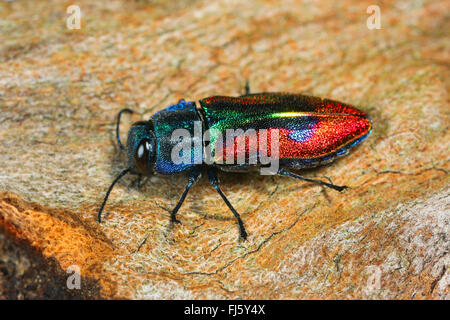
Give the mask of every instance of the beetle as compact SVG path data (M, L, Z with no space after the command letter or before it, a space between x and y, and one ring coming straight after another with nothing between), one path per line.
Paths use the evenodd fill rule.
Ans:
M123 113L134 113L129 109L122 109L117 115L116 134L118 147L128 155L128 168L124 169L114 180L108 189L98 213L98 222L101 222L101 215L111 191L116 183L127 173L138 175L138 187L142 176L149 176L153 174L168 176L187 172L188 182L176 206L171 212L171 224L181 223L176 216L190 189L201 176L202 171L206 170L210 184L214 187L237 220L241 236L245 241L247 233L240 215L231 204L220 188L217 171L247 172L251 170L267 168L267 162L263 163L262 158L251 157L249 149L257 150L256 155L260 155L262 148L253 144L263 142L260 135L253 141L241 133L224 143L219 138L231 129L242 128L242 130L264 130L277 133L278 145L270 149L270 153L277 153L278 167L274 173L322 185L338 191L343 191L348 186L340 186L320 180L304 177L291 171L324 165L345 154L369 135L372 129L372 122L367 114L353 106L337 101L299 94L279 93L251 93L247 82L245 94L237 97L221 96L212 96L201 100L197 103L183 100L156 113L149 120L135 122L129 130L125 149L120 140L119 133L120 118ZM173 140L173 132L179 129L194 135L199 123L202 130L206 130L210 135L208 140L203 136L194 138L186 148L174 153L178 140ZM243 151L245 161L236 164L237 153L236 144L238 139L244 140ZM174 154L197 160L180 162L174 160ZM230 149L232 161L223 161ZM207 157L206 151L209 147L210 152Z

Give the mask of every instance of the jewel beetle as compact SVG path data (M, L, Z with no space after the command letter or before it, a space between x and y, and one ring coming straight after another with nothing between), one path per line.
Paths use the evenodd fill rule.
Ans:
M101 222L101 215L111 191L116 183L127 173L138 175L138 187L142 176L148 176L155 174L168 176L181 173L187 173L187 184L177 204L171 213L171 223L180 223L176 216L190 189L201 176L202 171L206 171L210 183L217 191L236 218L242 239L247 239L247 234L242 219L220 188L216 171L246 172L257 169L261 171L268 167L268 162L261 157L265 145L266 156L276 154L277 167L272 174L283 175L318 184L340 191L344 190L347 186L339 186L316 179L304 177L291 171L326 164L343 155L366 138L370 134L372 127L371 121L366 113L350 105L332 100L298 94L278 93L251 93L247 82L245 94L239 97L213 96L201 100L197 103L183 100L156 113L147 121L139 121L133 124L128 133L126 148L122 144L119 137L119 126L122 113L133 113L131 109L122 109L117 116L116 132L117 142L121 150L126 152L128 159L128 166L114 180L108 189L98 213L98 221ZM189 144L184 143L180 149L180 138L174 139L174 133L178 130L190 134L192 138ZM198 135L198 131L208 132L208 135ZM251 131L257 134L251 137L247 133ZM235 132L230 138L227 134L231 131ZM190 161L180 161L179 157ZM238 140L243 142L238 146ZM272 144L276 139L278 144Z

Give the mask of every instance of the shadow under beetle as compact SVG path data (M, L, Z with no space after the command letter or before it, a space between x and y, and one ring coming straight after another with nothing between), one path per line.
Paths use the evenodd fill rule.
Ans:
M171 223L180 223L176 216L190 189L200 177L202 170L206 169L209 181L222 198L237 220L242 238L246 240L247 234L242 219L219 187L219 181L217 177L217 168L223 171L242 172L265 167L260 161L234 164L224 163L221 158L226 148L231 146L224 145L224 150L215 150L207 163L205 159L205 150L208 144L221 134L225 136L226 130L240 128L245 131L249 129L270 131L277 130L278 138L278 159L279 169L275 173L319 184L340 191L344 190L347 186L339 186L319 180L303 177L287 170L316 167L330 162L337 157L345 155L353 147L363 140L370 134L372 127L371 122L367 114L350 105L336 101L298 94L276 93L262 93L250 94L247 81L245 95L237 97L213 96L200 100L198 104L181 100L176 104L156 113L147 121L140 121L133 124L129 131L126 148L122 144L119 137L119 127L121 115L125 112L132 113L131 109L124 109L119 112L116 127L117 142L121 150L128 154L128 168L122 171L114 180L108 190L98 213L98 221L101 222L101 215L111 191L118 180L128 173L137 174L139 186L141 177L153 174L171 175L187 171L188 178L187 185L177 204L171 213ZM213 136L207 141L201 137L200 148L191 148L191 156L201 160L188 163L175 163L172 159L172 151L176 143L171 137L173 131L182 128L194 135L195 123L200 123L203 131L211 130ZM251 141L245 141L247 161L249 156L249 145ZM236 141L232 141L233 147Z

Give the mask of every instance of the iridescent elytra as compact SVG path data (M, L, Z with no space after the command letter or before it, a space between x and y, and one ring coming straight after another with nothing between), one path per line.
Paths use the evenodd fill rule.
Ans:
M237 97L213 96L202 99L198 103L181 100L178 103L156 113L148 120L134 123L129 130L126 148L122 145L119 136L120 117L124 113L133 113L131 109L123 109L118 113L116 129L117 141L121 150L126 152L128 157L128 166L114 180L107 191L98 213L98 221L101 222L101 215L110 193L116 182L126 174L130 173L138 175L138 186L142 176L149 176L154 174L170 176L184 172L187 176L187 185L177 204L171 213L171 223L180 223L176 216L190 189L201 176L202 171L206 171L210 183L215 188L237 220L241 237L246 240L247 234L242 219L219 187L217 171L247 172L251 170L261 170L267 165L256 159L250 163L249 148L254 147L250 139L245 140L245 163L224 163L227 148L235 145L238 135L232 143L227 144L218 139L231 129L239 128L246 132L250 129L258 132L267 132L267 136L276 130L278 139L278 168L275 174L284 175L325 186L338 191L344 190L347 186L340 186L319 180L305 177L291 171L324 165L343 155L366 138L371 133L372 125L367 114L351 105L332 100L298 94L280 93L250 93L247 84L245 95ZM195 136L196 124L211 133L207 142L203 137L197 143L197 147L191 149L189 156L198 160L185 163L175 163L172 153L175 143L171 136L176 129L183 129ZM207 159L205 153L207 146L211 152L211 156ZM234 149L233 160L237 157L237 149ZM211 142L216 140L222 142L215 144Z

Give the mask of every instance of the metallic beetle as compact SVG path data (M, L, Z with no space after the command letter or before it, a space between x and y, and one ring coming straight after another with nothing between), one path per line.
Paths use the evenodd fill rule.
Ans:
M206 170L210 183L217 191L236 218L240 229L240 235L244 240L248 236L241 218L220 189L216 171L245 172L266 167L258 158L250 159L250 149L260 151L259 147L251 144L260 141L259 136L254 140L244 138L244 148L245 163L236 163L238 149L236 145L239 134L232 141L222 142L228 130L239 128L246 132L250 129L257 131L265 130L268 136L275 129L278 135L278 150L270 150L278 153L279 168L275 173L319 184L340 191L346 188L319 180L303 177L290 171L293 170L314 167L328 163L340 156L347 154L350 149L365 139L371 133L372 125L367 114L350 105L336 101L298 94L276 93L262 93L250 94L247 86L245 95L237 97L213 96L201 100L197 103L181 100L176 104L156 113L147 121L140 121L133 124L128 133L126 149L119 140L119 126L121 114L125 112L131 113L131 109L123 109L118 115L116 130L118 145L128 156L128 167L117 176L109 188L98 213L98 221L101 222L101 214L111 191L117 181L127 173L137 174L139 178L153 174L170 175L186 172L188 177L187 185L179 201L171 213L171 223L180 223L175 217L192 185L200 178L202 171ZM173 132L178 129L182 129L193 136L192 145L188 157L192 160L180 163L173 161L173 151L179 141L173 138ZM232 164L224 159L232 146L233 151ZM210 132L207 140L197 134L200 125L202 132ZM205 151L209 147L208 159Z

